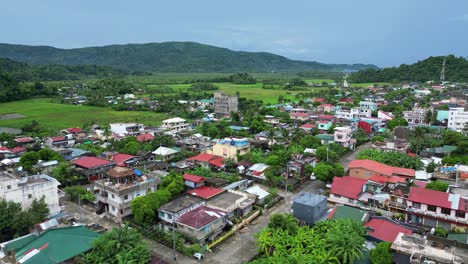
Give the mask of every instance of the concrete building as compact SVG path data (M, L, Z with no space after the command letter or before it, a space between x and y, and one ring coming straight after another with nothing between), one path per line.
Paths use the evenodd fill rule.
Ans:
M242 155L246 154L250 152L250 144L247 138L236 138L233 137L229 138L225 138L217 142L213 147L211 151L210 150L206 153L222 157L226 159L233 159L237 163L237 155Z
M426 113L432 109L426 108L418 108L414 107L411 111L404 111L403 114L403 118L408 121L408 125L414 125L425 124L424 120L425 118Z
M217 92L215 93L214 94L214 112L217 114L227 115L231 113L232 112L238 112L238 100L237 96L233 95L226 95L222 92Z
M353 148L356 141L356 139L352 138L352 134L353 130L351 126L347 126L345 127L336 127L334 130L334 142L337 143L341 144L343 147L352 149Z
M370 109L372 111L377 110L378 107L376 103L375 102L367 101L360 101L359 105L361 109Z
M190 128L190 124L188 124L186 120L178 117L174 117L176 118L167 119L162 121L162 126L160 127L171 132L178 132L191 129Z
M199 207L205 204L205 202L202 198L189 194L185 194L185 195L178 197L163 205L158 209L159 214L159 218L162 220L164 225L172 225L176 219L182 215Z
M303 192L296 196L293 202L293 215L298 219L310 225L312 225L320 219L325 216L327 209L327 196L319 195L307 192Z
M364 179L368 179L374 175L380 175L388 177L394 176L398 176L408 178L415 178L415 170L411 169L395 167L391 166L371 160L352 160L348 165L349 175L353 177Z
M459 132L463 130L468 122L468 112L463 109L465 108L461 107L455 107L449 109L449 114L447 126L449 128L459 131Z
M54 215L60 212L59 199L59 193L58 186L60 183L54 178L43 174L18 178L6 172L0 172L0 199L4 199L8 201L13 201L22 205L23 210L29 209L34 199L35 200L40 200L43 196L51 214L49 215Z
M144 125L143 124L131 123L112 123L114 124L110 124L110 128L111 132L119 136L135 136L140 134L143 133L144 129Z
M156 187L154 179L140 173L140 171L122 167L114 167L105 174L109 177L101 180L94 181L94 188L99 208L100 207L104 208L106 212L115 217L121 218L131 214L131 201L137 197L146 195L148 192L155 191Z

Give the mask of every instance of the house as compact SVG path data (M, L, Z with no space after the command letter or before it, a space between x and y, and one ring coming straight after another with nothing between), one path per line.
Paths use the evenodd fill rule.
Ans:
M175 156L180 152L174 149L161 146L160 147L151 153L156 156L156 160L161 160L166 161L171 159L175 157Z
M363 120L358 121L358 127L362 129L365 133L370 134L374 133L375 132L378 130L378 126L377 126L375 121L367 119L363 119Z
M370 239L369 240L377 242L377 243L382 242L392 242L395 240L399 233L408 234L413 234L412 230L397 223L387 218L383 217L372 217L369 222L368 222L363 225L367 230L367 235Z
M311 133L313 129L317 128L318 127L314 124L307 123L302 125L301 126L300 128L306 132L309 133Z
M66 148L64 149L60 149L56 151L66 160L69 161L77 158L84 157L89 156L87 157L94 156L95 154L89 151L77 148Z
M408 123L408 125L412 126L414 125L425 124L425 118L426 114L428 111L432 111L432 109L426 108L422 108L414 107L412 110L408 111L403 111L403 117Z
M354 101L353 98L347 97L343 97L345 98L341 98L339 101L339 104L353 104Z
M199 108L203 109L211 107L215 106L214 105L214 98L209 98L211 99L202 99L197 101Z
M237 155L244 155L250 152L250 144L247 138L242 138L228 137L230 138L225 138L217 141L210 152L210 150L206 153L222 157L225 159L230 159L237 162Z
M362 109L370 109L372 111L377 110L378 106L377 107L377 103L369 101L360 101L359 103L359 107Z
M296 196L293 202L293 214L295 218L299 219L299 221L304 222L309 225L313 225L320 219L325 216L327 209L327 197L322 195L315 194L308 192L303 192Z
M137 141L143 143L148 141L152 141L154 138L154 136L150 133L146 133L142 134L136 136Z
M18 240L13 241L5 246L5 252L7 256L9 256L11 262L6 263L20 263L24 264L47 263L68 263L74 258L90 250L92 246L92 242L99 237L99 234L83 226L72 226L70 227L52 228L38 235L32 234L22 237Z
M308 113L300 112L290 112L289 114L291 119L294 120L304 121L309 120L309 115Z
M257 179L266 180L265 172L266 170L269 166L265 164L261 163L257 163L248 168L246 175L249 176L254 177L252 178Z
M21 204L23 210L28 210L34 200L39 200L44 197L44 201L49 209L49 215L54 215L60 212L59 197L59 191L58 186L61 184L56 179L47 175L41 174L30 176L26 176L20 178L6 172L0 172L0 199L3 199L7 201L12 201Z
M326 145L330 143L331 143L335 142L333 141L334 139L334 135L330 134L319 134L314 137L316 137L320 139L321 143L321 144Z
M192 127L190 125L186 120L179 117L174 117L176 118L167 119L162 121L162 125L161 128L170 132L176 133L179 132L187 130L188 130Z
M334 106L330 104L322 104L317 106L317 111L321 112L325 112L329 113L331 112L335 112L335 106Z
M467 111L462 107L453 107L449 109L449 115L447 125L448 128L451 129L461 132L465 127L468 122L468 111Z
M177 218L186 213L195 209L200 206L204 205L205 201L200 197L188 194L183 195L178 197L161 206L158 210L158 214L160 219L162 220L164 225L172 225Z
M140 196L144 196L148 193L156 190L156 184L153 178L142 174L139 170L121 167L114 167L106 172L107 178L94 181L94 192L96 195L96 200L98 203L98 207L109 214L120 219L131 214L131 201Z
M327 131L331 128L333 124L332 121L320 121L318 122L318 126L317 128L322 131Z
M274 126L278 126L280 123L280 118L270 115L265 115L265 117L264 122L270 124Z
M393 176L399 176L407 178L415 178L415 170L411 169L395 167L391 166L371 160L353 160L348 164L349 175L355 177L364 179L368 179L374 174L386 176L388 177Z
M64 136L57 136L55 137L47 137L44 142L44 145L50 148L55 148L68 146L68 139Z
M96 180L103 177L104 174L115 165L115 162L105 159L97 157L84 157L77 159L70 162L75 166L74 169L75 172L85 177L90 181Z
M269 192L264 190L263 188L258 185L255 184L250 187L243 189L243 191L257 196L256 203L256 204L263 205L265 201L265 198L269 196L270 194Z
M439 225L446 229L451 229L452 226L459 226L468 227L468 199L462 197L458 194L455 194L417 187L411 187L407 201L407 208L408 218L413 222L417 224L421 223L423 225L435 227Z
M203 186L205 181L205 178L203 177L191 174L184 174L183 177L185 184L188 188L193 189Z
M133 123L113 123L111 124L110 125L110 131L114 134L121 137L132 136L136 136L144 132L144 126L143 124Z
M363 206L362 202L359 201L359 197L367 190L367 180L353 177L346 176L344 177L334 177L333 180L330 191L330 195L328 199L329 202L342 204L354 206Z
M380 110L379 109L377 117L383 120L388 121L393 119L394 117L395 116L391 113Z
M68 128L61 131L62 133L66 134L70 134L75 135L83 132L81 128L77 127L72 127L74 128Z
M236 217L241 217L251 212L252 206L255 202L255 196L251 195L248 193L242 191L238 191L230 189L212 197L207 200L206 203L208 207L220 210L224 212L227 220L232 219Z
M187 192L189 194L194 195L206 200L211 198L225 191L224 189L214 187L202 186L195 189L193 189Z
M33 138L29 137L18 137L14 139L13 140L16 146L23 147L29 146L35 143L35 140Z
M193 157L187 159L188 162L205 167L213 167L217 169L222 169L226 166L223 163L223 158L215 155L205 153L201 153Z
M116 153L111 156L111 160L115 162L117 166L124 167L130 167L135 165L139 160L137 156L121 153Z
M351 126L346 126L348 127L336 127L334 130L334 142L342 145L343 147L353 149L356 142L356 139L352 138L353 134L353 130Z
M175 222L177 226L177 232L181 233L189 240L196 243L203 245L209 242L214 241L217 236L221 233L223 229L226 224L225 212L219 210L202 205L194 209L181 215L180 217L176 218Z
M227 95L222 92L215 92L214 95L214 110L215 114L228 115L232 112L238 112L238 97L234 95Z

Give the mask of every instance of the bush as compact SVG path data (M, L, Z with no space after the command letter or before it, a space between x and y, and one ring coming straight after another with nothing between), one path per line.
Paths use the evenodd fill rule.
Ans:
M370 253L370 257L372 264L391 264L393 263L392 256L390 249L391 243L389 242L382 242L377 244L376 248L371 250Z
M442 228L439 226L438 225L435 229L434 235L437 236L445 238L447 235L447 231Z
M426 185L426 189L429 189L438 191L442 192L446 192L449 186L447 183L440 181L432 181Z
M374 136L371 141L375 144L377 141L380 142L385 142L385 138L382 136Z

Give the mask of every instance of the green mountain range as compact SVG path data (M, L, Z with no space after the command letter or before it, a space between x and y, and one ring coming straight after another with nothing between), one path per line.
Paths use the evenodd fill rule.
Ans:
M8 44L0 44L0 58L8 58L16 61L39 65L49 65L53 64L66 65L89 65L108 66L131 72L242 72L299 72L314 71L331 72L354 71L371 68L376 69L376 65L362 64L327 64L315 62L292 60L282 56L264 52L253 52L233 51L228 49L211 46L193 42L164 42L158 43L115 45L69 49L61 49L48 46L35 46Z

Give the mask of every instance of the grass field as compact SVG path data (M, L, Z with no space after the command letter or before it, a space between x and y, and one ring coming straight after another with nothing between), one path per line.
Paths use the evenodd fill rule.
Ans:
M384 85L390 85L390 83L386 82L375 82L371 83L351 83L351 87L367 87L375 85L373 84Z
M0 120L0 127L5 127L20 128L25 124L29 123L33 120L38 121L42 127L54 130L59 130L70 127L81 126L87 122L92 122L100 124L120 122L139 122L149 126L155 125L159 125L163 119L168 117L161 114L151 112L123 111L116 111L110 108L83 106L78 106L65 104L53 103L48 99L31 99L21 101L2 103L0 105L0 115L12 113L25 115L27 117L14 119Z

